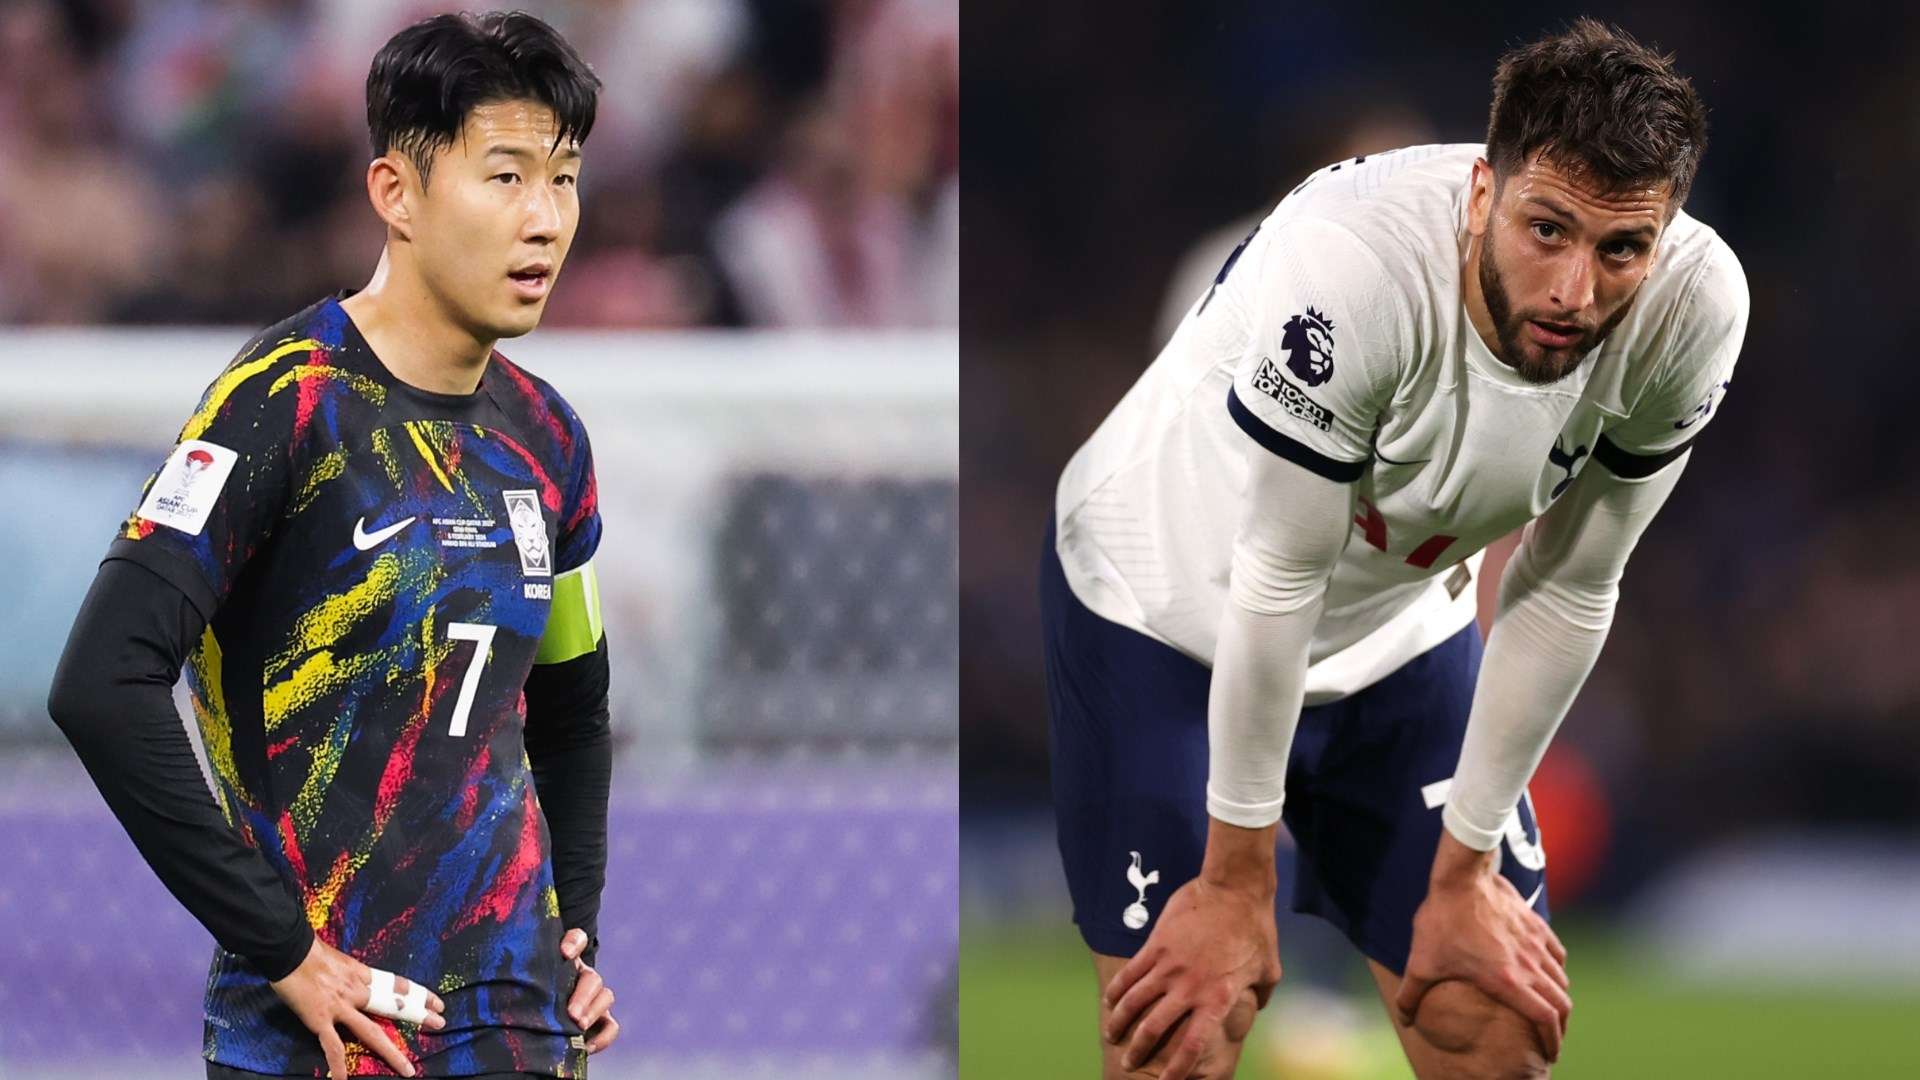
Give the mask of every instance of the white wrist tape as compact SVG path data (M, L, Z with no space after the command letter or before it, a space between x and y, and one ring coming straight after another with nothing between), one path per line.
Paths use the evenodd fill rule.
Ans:
M417 982L411 982L405 994L396 991L396 977L393 972L370 968L372 977L367 1004L363 1008L368 1013L403 1022L418 1024L424 1023L429 1013L427 1008L428 990Z

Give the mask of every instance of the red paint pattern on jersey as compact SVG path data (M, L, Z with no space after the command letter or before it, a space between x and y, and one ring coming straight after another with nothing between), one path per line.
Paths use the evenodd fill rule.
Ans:
M497 922L506 920L515 909L515 900L543 863L538 827L541 817L531 785L524 789L523 824L518 846L513 857L471 909L456 922L454 929L477 924L484 918Z
M297 881L304 883L308 880L306 865L298 843L295 837L295 832L290 813L282 811L278 821L278 827L283 848L291 869Z
M478 782L489 766L491 757L491 745L486 745L481 748L465 779L461 797L461 805L455 819L455 826L462 830L471 828L478 806Z
M534 473L540 493L542 504L548 511L558 513L561 509L561 494L558 488L538 459L528 450L515 440L503 433L499 436L501 443L525 461Z
M568 531L576 528L582 523L597 514L597 482L593 473L589 472L586 478L585 487L577 503L575 511L564 525Z
M298 380L293 441L295 446L304 443L315 411L324 391L319 379L309 377ZM331 353L324 347L316 347L309 352L306 363L309 368L319 368L328 366Z
M506 376L516 390L525 400L525 404L534 419L544 424L553 435L563 455L571 459L573 451L573 435L569 425L563 419L554 414L546 397L527 375L504 357L495 352L491 363Z

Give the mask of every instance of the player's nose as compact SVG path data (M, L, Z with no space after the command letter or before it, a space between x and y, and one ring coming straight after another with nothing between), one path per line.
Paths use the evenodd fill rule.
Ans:
M1570 312L1584 311L1593 304L1595 274L1590 260L1577 254L1557 261L1550 299L1557 308Z
M553 240L559 237L563 221L558 195L554 190L536 187L529 194L523 222L522 238L528 240Z

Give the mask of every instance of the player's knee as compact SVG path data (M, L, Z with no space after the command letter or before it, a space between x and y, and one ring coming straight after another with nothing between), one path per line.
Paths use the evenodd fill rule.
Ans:
M1242 992L1223 1024L1223 1030L1227 1041L1236 1046L1244 1042L1253 1027L1259 1009L1257 996L1249 989Z
M1432 987L1423 998L1413 1026L1422 1038L1445 1056L1449 1068L1445 1076L1492 1080L1533 1080L1549 1076L1549 1066L1532 1022L1469 983L1449 980Z
M1208 1080L1233 1076L1258 1012L1258 1001L1252 990L1245 990L1235 1003L1221 1026L1221 1034L1215 1037L1202 1055L1192 1080ZM1125 1038L1119 1045L1108 1044L1103 1047L1102 1080L1159 1080L1185 1026L1183 1022L1176 1027L1150 1059L1133 1070L1122 1069L1120 1062L1127 1045ZM1108 1017L1104 1003L1101 1010L1102 1027Z

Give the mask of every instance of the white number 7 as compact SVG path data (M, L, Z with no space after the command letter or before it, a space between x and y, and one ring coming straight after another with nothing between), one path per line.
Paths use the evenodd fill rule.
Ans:
M449 733L453 737L464 736L470 711L474 701L483 668L490 657L491 642L498 628L494 625L454 622L448 625L447 635L449 640L470 640L476 642L474 655L464 674L456 702Z

